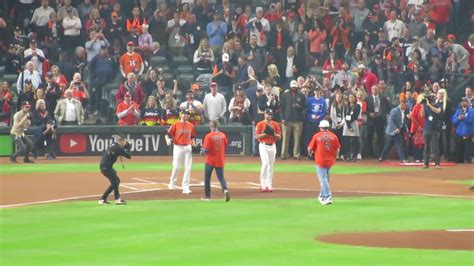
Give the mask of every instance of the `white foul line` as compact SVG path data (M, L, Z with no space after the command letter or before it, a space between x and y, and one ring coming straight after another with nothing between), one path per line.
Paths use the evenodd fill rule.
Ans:
M474 232L474 229L449 229L451 230L447 230L445 231L452 232Z
M132 178L132 179L146 183L153 184L158 184L155 182L139 178Z
M140 191L142 190L134 187L121 184L120 183L120 187L122 187L136 191Z

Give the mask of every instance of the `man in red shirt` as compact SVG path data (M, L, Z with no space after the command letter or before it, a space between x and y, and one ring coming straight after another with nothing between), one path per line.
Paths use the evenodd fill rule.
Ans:
M266 109L264 112L265 119L257 124L255 134L256 139L260 142L259 147L259 152L262 164L260 177L261 187L261 192L273 192L272 184L273 172L274 165L276 156L276 141L281 139L281 130L280 126L277 122L273 121L273 109Z
M365 68L364 64L360 64L358 65L359 73L359 77L358 81L362 83L363 84L368 95L370 95L372 86L378 84L379 82L379 80L376 75Z
M332 196L329 185L330 171L331 167L335 164L337 154L340 147L340 144L336 135L329 131L329 122L326 120L322 120L319 125L321 131L314 135L308 147L308 155L315 153L314 159L315 157L316 169L317 173L320 183L320 193L318 198L319 202L323 205L327 205L332 203Z
M120 126L130 126L137 125L137 121L139 120L140 114L140 109L138 104L131 100L131 95L127 92L124 97L124 101L118 104L116 112L119 119L118 124Z
M182 183L182 194L191 194L192 192L189 187L190 185L190 176L192 164L192 146L195 146L195 128L193 124L188 121L190 116L190 112L186 110L182 112L180 120L172 125L168 131L166 138L170 138L173 143L173 164L172 173L170 178L170 182L168 186L169 189L174 189L177 180L177 176L180 165L184 160L184 171Z
M218 128L219 124L217 120L211 120L209 125L211 132L206 135L204 139L204 143L201 149L201 155L206 153L205 174L205 178L204 182L205 190L205 197L200 199L204 201L209 201L211 192L210 183L211 176L214 169L216 170L217 177L221 185L223 193L224 193L226 202L230 201L230 195L226 183L224 175L225 149L228 143L228 140L225 134L219 131Z

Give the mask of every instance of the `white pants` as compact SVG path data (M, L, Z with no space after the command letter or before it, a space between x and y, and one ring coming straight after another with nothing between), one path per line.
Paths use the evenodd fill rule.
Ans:
M262 189L263 188L267 188L272 189L273 168L274 166L276 155L276 146L275 144L271 145L268 145L261 143L259 145L259 151L262 165L261 168L260 180Z
M173 167L170 179L170 184L176 185L177 180L177 176L180 165L182 165L184 159L184 173L182 183L182 190L189 190L190 179L190 175L192 164L192 149L191 145L182 146L178 145L173 145Z

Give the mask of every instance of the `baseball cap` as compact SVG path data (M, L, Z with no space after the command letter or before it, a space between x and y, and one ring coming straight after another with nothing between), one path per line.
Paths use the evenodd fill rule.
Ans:
M134 46L134 43L130 41L127 43L127 46Z
M218 84L216 82L212 82L210 86L213 87L217 86Z
M364 64L360 64L356 67L360 69L365 69L365 65Z
M14 28L14 31L17 32L21 32L21 28L17 26L17 27Z
M319 124L319 127L322 128L329 128L329 126L330 126L328 121L326 120L321 120Z
M456 36L453 34L449 34L447 37L448 40L456 40Z
M298 87L298 85L297 81L293 80L290 82L290 87L293 88L294 87Z
M265 109L264 113L266 114L273 115L273 110L269 108L268 108L266 109Z
M32 44L36 44L37 43L36 39L30 39L29 43Z
M197 83L193 83L191 86L191 90L196 91L200 89L200 85Z
M225 62L229 62L229 54L227 53L223 53L222 57L222 61Z

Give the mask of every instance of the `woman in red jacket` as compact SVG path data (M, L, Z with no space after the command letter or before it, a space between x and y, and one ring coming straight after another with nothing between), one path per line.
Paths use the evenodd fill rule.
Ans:
M350 45L349 38L350 30L343 18L339 18L336 25L333 28L331 32L333 39L331 47L336 50L336 54L338 59L343 59L345 55L346 51L350 49Z
M416 163L420 163L422 160L424 144L423 133L424 124L425 120L421 115L421 110L424 106L420 103L424 97L418 97L416 106L415 104L410 114L411 123L410 132L412 136L413 142L413 153L414 159Z

